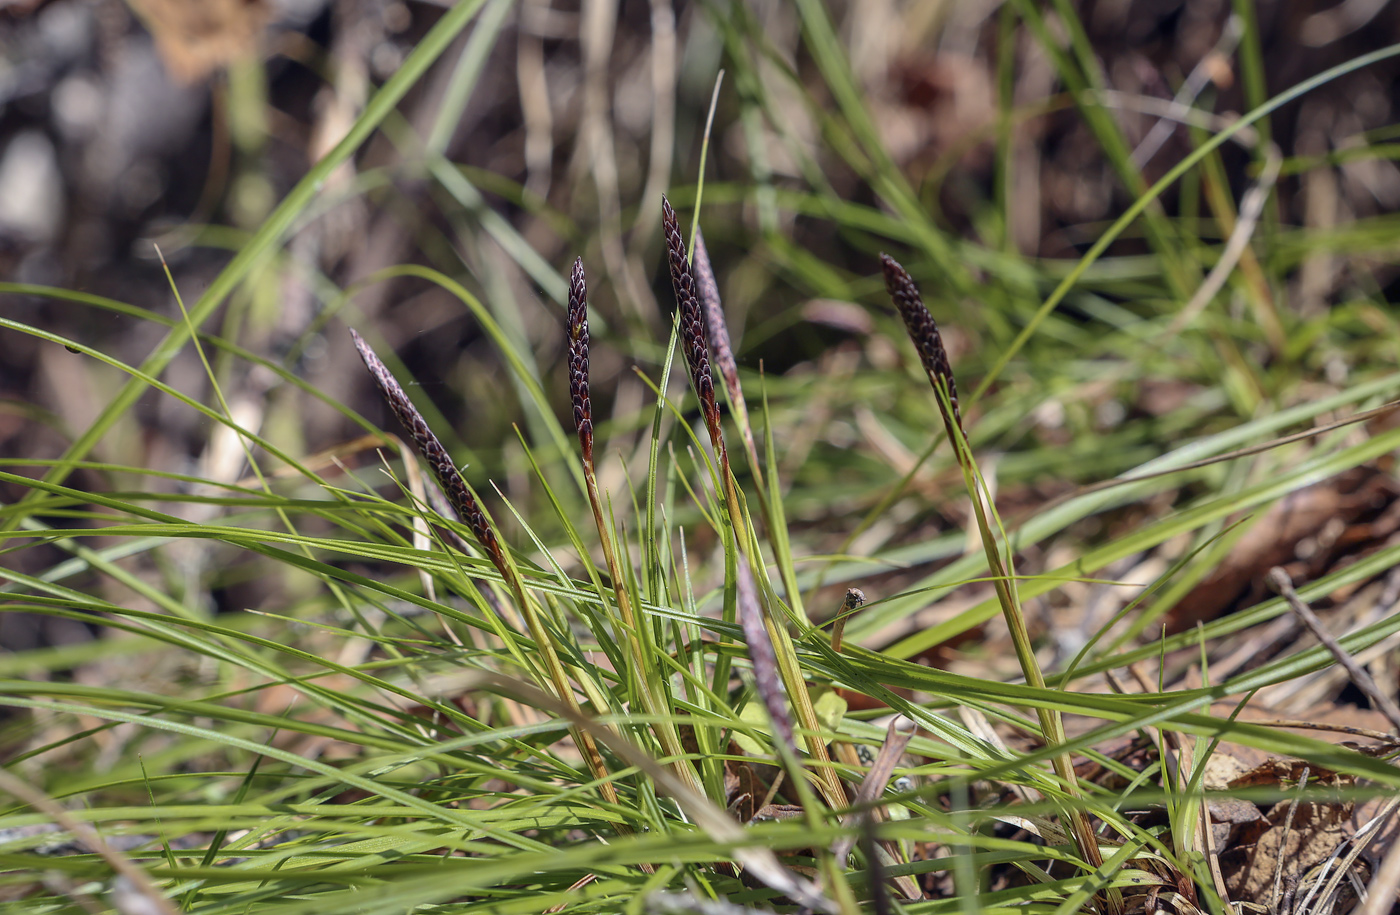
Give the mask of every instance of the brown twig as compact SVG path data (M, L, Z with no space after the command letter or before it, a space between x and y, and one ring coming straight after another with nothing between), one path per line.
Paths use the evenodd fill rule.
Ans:
M1266 576L1267 583L1283 597L1288 606L1343 668L1351 680L1399 732L1400 730L1400 709L1391 697L1381 691L1372 678L1326 629L1321 620L1306 603L1301 600L1292 586L1291 578L1285 570L1274 566Z
M0 790L48 817L57 825L70 833L93 853L100 857L119 875L129 883L133 894L139 895L141 910L157 915L176 915L177 908L161 891L147 874L127 857L110 846L96 829L89 824L75 818L51 797L5 770L0 768Z

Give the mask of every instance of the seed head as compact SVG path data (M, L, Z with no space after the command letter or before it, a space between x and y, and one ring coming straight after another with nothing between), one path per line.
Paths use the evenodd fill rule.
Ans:
M581 257L576 259L571 275L568 306L569 359L570 387L574 416L574 421L586 464L592 466L594 441L589 386L589 335L587 319L587 295L584 269Z
M881 253L880 257L888 293L899 311L922 363L932 383L941 378L946 386L953 416L944 419L956 423L961 430L962 423L955 381L941 335L933 318L922 301L916 285L905 269L889 255Z
M712 438L718 436L720 415L714 392L701 308L696 292L696 285L674 209L663 195L663 229L666 241L670 272L680 317L682 345L701 408Z
M385 400L406 430L431 470L452 507L471 530L489 558L504 573L504 557L488 517L462 479L450 456L384 364L358 333L350 329L356 348Z

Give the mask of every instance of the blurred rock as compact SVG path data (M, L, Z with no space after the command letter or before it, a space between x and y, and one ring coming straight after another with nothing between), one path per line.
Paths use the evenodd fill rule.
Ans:
M64 189L54 146L44 134L37 130L25 130L15 135L0 158L0 232L13 239L47 245L54 240L64 219Z

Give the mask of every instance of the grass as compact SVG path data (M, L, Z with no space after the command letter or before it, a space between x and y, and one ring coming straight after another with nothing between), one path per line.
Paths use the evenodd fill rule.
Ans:
M1240 216L1220 151L1232 142L1288 180L1340 167L1342 154L1271 157L1269 119L1284 106L1400 55L1400 45L1362 54L1291 87L1264 87L1257 22L1244 10L1239 57L1250 110L1222 123L1201 97L1190 149L1153 181L1139 165L1072 4L1053 6L1067 42L1034 4L1007 4L993 28L999 49L1038 41L1065 95L1017 106L1008 81L984 137L998 179L979 185L954 158L920 174L898 163L852 60L850 34L815 0L790 5L795 45L745 4L707 6L694 40L721 49L732 96L721 111L747 152L704 181L706 245L686 246L701 182L673 184L660 222L661 199L613 201L586 180L568 207L448 158L453 131L508 20L511 3L462 3L447 10L333 148L236 249L216 278L178 318L86 293L6 283L0 289L82 315L119 314L163 335L139 366L55 330L0 315L0 330L71 349L75 376L115 392L56 457L5 461L0 611L70 622L101 637L0 656L7 805L0 809L0 910L34 912L358 913L811 910L838 912L1130 912L1154 892L1186 912L1227 910L1200 831L1205 765L1229 744L1305 761L1379 795L1400 787L1391 759L1222 712L1335 671L1334 655L1309 642L1227 669L1252 628L1289 613L1280 597L1165 635L1173 612L1282 498L1390 458L1400 437L1373 409L1400 398L1381 268L1394 255L1388 215L1299 227L1266 204L1247 250L1185 327L1177 318L1224 256ZM293 351L358 326L355 343L391 408L307 383L297 364L248 345L259 291L302 268L282 252L340 194L443 211L415 225L413 259L352 282L324 276L320 314ZM1110 222L1080 226L1075 259L1019 254L1013 236L1013 131L1054 110L1082 126L1127 202ZM482 331L458 390L416 383L355 297L389 283L452 300ZM208 424L194 473L153 466L130 443L134 407L152 391ZM1400 545L1386 543L1297 585L1297 599L1338 604L1400 563ZM1298 272L1320 256L1345 259L1352 278L1327 310L1287 307ZM567 277L485 191L554 225L580 257ZM451 74L422 142L398 108L436 64ZM1400 617L1382 605L1337 639L1353 656L1393 645ZM380 130L401 156L348 185L330 180ZM833 347L803 315L820 299L863 305ZM1064 645L1055 618L1085 619L1091 589L1119 608ZM315 411L336 411L341 437L310 448L297 429ZM182 392L166 370L194 350L209 393ZM1137 390L1152 383L1182 392L1172 410L1138 410ZM1394 156L1380 130L1344 151L1348 161ZM247 375L275 378L276 394L248 413ZM1132 736L1154 749L1134 765L1106 749ZM745 324L709 325L722 286ZM438 394L459 396L470 420L452 426ZM422 200L399 195L398 178L427 182ZM543 293L547 319L515 280L521 274ZM673 289L646 284L667 260ZM629 220L664 232L625 239ZM1118 778L1082 777L1085 759ZM1112 692L1133 672L1139 692Z

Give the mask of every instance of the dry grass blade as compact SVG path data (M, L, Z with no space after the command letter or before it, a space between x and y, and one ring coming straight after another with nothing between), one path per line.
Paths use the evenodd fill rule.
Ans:
M93 853L103 859L130 886L126 893L127 911L139 911L147 915L175 915L177 908L160 890L146 873L125 855L113 849L93 826L73 817L58 802L4 769L0 769L0 790L47 816L56 824L70 833Z
M872 805L884 792L901 757L915 733L915 723L907 717L898 716L888 725L884 741L864 780L860 784L852 803L856 807ZM855 835L847 835L837 840L833 845L833 854L837 861L844 863L855 841ZM845 825L852 825L861 817L861 813L853 813L846 818Z
M1295 591L1289 574L1281 567L1273 567L1266 577L1268 584L1283 597L1290 608L1345 670L1353 683L1368 697L1376 708L1400 733L1400 711L1393 699L1378 687L1374 680L1327 630L1320 619Z
M884 883L880 878L882 865L880 857L882 852L895 862L896 845L888 842L880 843L878 848L871 832L874 823L887 818L885 807L870 806L883 794L902 755L915 734L916 728L913 720L899 715L887 727L885 738L875 759L857 790L852 806L869 808L865 813L856 812L843 817L843 826L859 828L861 837L869 840L869 846L862 846L871 869L872 893L877 882ZM855 834L842 837L832 846L833 856L838 865L844 867L856 838ZM922 894L916 881L907 874L894 878L895 884L907 899L920 899Z

